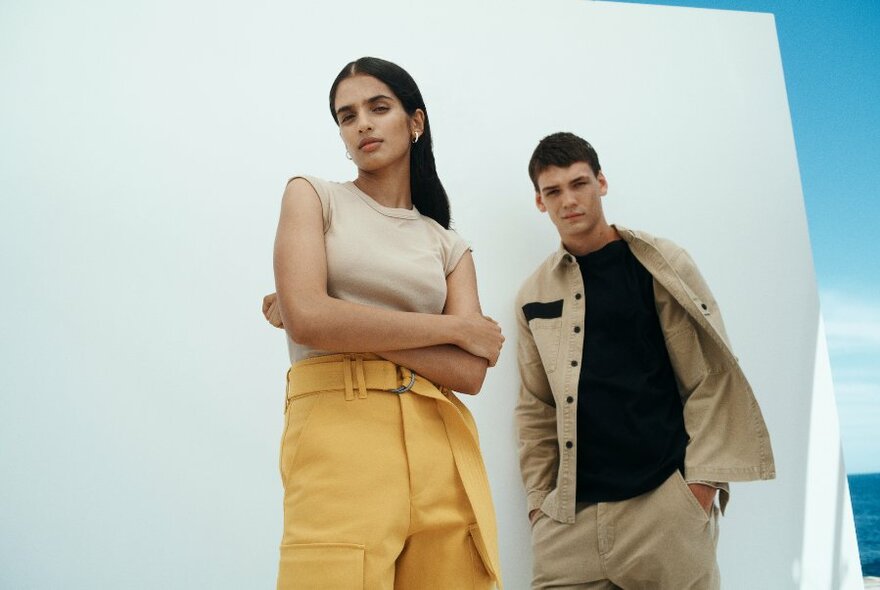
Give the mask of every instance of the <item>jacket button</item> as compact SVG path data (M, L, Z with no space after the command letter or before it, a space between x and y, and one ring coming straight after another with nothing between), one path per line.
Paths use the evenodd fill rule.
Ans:
M573 329L574 333L580 333L581 329L579 326L575 326Z
M581 293L576 293L575 295L575 299L578 300L580 300L582 297Z
M566 399L566 402L569 403L573 403L574 399L572 396L568 396Z
M575 367L579 364L578 363L576 360L572 360L571 362L571 366L574 367Z
M704 303L702 304L701 305L701 306L703 310L707 310L708 308L706 304Z
M565 445L566 447L566 448L570 449L573 447L573 443L570 441L566 441Z

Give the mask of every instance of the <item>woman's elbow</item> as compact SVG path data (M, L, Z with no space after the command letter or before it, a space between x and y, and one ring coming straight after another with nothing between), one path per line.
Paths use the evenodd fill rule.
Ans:
M282 308L282 320L289 337L298 344L314 348L320 348L320 343L322 332L320 318L307 306L293 305Z
M472 395L476 395L481 391L485 378L488 366L487 360L480 358L475 358L472 362L466 363L460 374L461 382L460 387L454 388L461 393Z
M315 343L311 332L304 329L302 326L295 322L289 322L285 321L284 326L286 332L289 339L296 344L311 348L318 348Z

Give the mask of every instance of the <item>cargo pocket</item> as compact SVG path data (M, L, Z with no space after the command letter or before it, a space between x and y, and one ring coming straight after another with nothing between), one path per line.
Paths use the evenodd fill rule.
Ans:
M468 528L473 577L473 584L472 586L474 590L484 590L494 588L494 578L490 573L491 569L487 551L485 546L477 524L472 524Z
M311 543L281 545L277 590L362 590L364 586L364 555L365 549L364 545L337 543Z
M312 394L289 400L285 414L285 425L282 435L279 456L279 469L282 482L285 486L289 478L295 456L301 440L312 415L318 403L323 396L318 394Z

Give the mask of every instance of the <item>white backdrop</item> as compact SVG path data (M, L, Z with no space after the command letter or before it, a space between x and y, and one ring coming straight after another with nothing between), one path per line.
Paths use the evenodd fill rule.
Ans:
M282 516L277 463L287 354L283 335L262 322L259 298L273 288L271 250L283 182L295 172L347 180L355 175L326 107L328 87L343 64L364 54L385 57L407 68L421 85L432 121L439 172L452 199L455 227L473 244L484 308L514 337L512 298L523 277L558 245L555 229L535 208L525 165L536 142L551 131L572 130L596 145L611 187L605 202L609 220L676 239L694 255L724 310L732 341L764 411L776 453L779 478L773 482L735 485L719 548L725 588L822 588L860 575L852 547L849 502L835 461L810 460L807 451L837 457L837 426L820 445L809 434L837 419L813 398L814 375L828 363L824 347L817 353L819 311L792 133L772 16L565 0L449 1L416 8L401 0L316 2L12 2L0 6L0 218L3 327L0 388L0 588L267 588L273 585ZM510 341L478 398L467 400L477 417L499 516L502 562L508 589L528 588L531 559L524 498L516 464L512 413L516 392L515 344ZM830 489L812 494L807 514L808 480Z

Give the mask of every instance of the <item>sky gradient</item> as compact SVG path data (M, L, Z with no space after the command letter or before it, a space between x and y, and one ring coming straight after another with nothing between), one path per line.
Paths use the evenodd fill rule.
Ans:
M823 315L825 323L839 413L846 466L849 473L880 472L880 436L876 435L880 419L880 268L870 240L880 226L880 164L880 3L875 0L854 0L819 3L763 0L648 1L624 0L634 3L772 13L775 18L790 108ZM748 175L748 171L735 171L736 175Z

